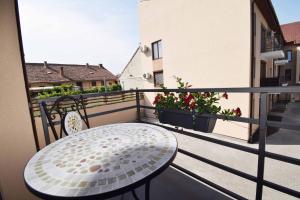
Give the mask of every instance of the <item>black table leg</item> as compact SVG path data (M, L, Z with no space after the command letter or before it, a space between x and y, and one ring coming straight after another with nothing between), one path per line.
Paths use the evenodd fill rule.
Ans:
M135 191L136 190L133 190L131 191L135 200L139 200L139 199Z
M145 200L150 200L150 180L146 182L145 189Z

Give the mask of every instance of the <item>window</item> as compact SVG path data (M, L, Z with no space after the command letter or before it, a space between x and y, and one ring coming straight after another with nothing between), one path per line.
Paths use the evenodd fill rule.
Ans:
M104 84L104 81L102 79L100 82L101 86L105 85Z
M81 89L83 85L82 82L76 82L76 86L80 87Z
M91 83L92 87L95 87L96 85L96 81L92 81Z
M291 50L287 50L286 53L286 58L290 63L292 60L292 51Z
M152 73L154 74L154 86L158 87L163 85L164 84L163 79L163 71L159 71L161 72L156 72Z
M161 40L153 43L152 44L152 56L153 60L157 59L162 58L162 44Z
M285 72L285 81L291 81L291 69L286 69Z

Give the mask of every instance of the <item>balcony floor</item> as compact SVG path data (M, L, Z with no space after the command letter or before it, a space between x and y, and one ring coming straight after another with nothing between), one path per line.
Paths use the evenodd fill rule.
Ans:
M205 199L216 200L226 200L233 199L229 197L200 182L186 175L172 167L170 167L151 182L150 195L150 200L186 200L184 199L193 200ZM144 185L136 190L136 192L140 200L144 200ZM123 199L124 200L132 200L134 199L131 193L127 193L123 195ZM121 200L122 196L118 196L110 199L108 200Z

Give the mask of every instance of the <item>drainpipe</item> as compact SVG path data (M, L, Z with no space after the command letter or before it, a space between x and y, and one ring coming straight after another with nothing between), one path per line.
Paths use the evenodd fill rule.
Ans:
M252 0L251 3L251 8L250 27L250 32L251 38L250 36L251 46L251 57L250 55L251 61L251 69L250 86L253 87L254 87L254 79L253 81L254 68L253 70L255 60L254 59L254 45L255 41L254 39L254 35L253 31L256 30L253 26L254 25L253 20L254 22L254 0ZM250 117L253 117L253 108L254 106L253 93L250 93ZM252 124L249 124L249 130L248 143L251 143L252 141L252 137L253 137L252 133L253 129L252 128Z

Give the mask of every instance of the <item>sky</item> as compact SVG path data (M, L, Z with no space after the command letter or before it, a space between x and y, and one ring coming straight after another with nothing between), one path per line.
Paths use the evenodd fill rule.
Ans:
M292 23L290 22L300 21L300 0L272 0L273 5L280 23L281 24Z
M137 0L41 0L19 0L19 6L22 36L26 62L39 62L77 64L98 64L102 63L106 68L116 74L121 72L139 45Z
M98 64L102 63L109 70L116 74L121 72L128 62L135 51L139 44L138 9L138 0L38 0L19 0L19 5L22 35L26 62L39 62L75 64ZM296 21L300 21L300 0L272 0L280 23L283 24Z

